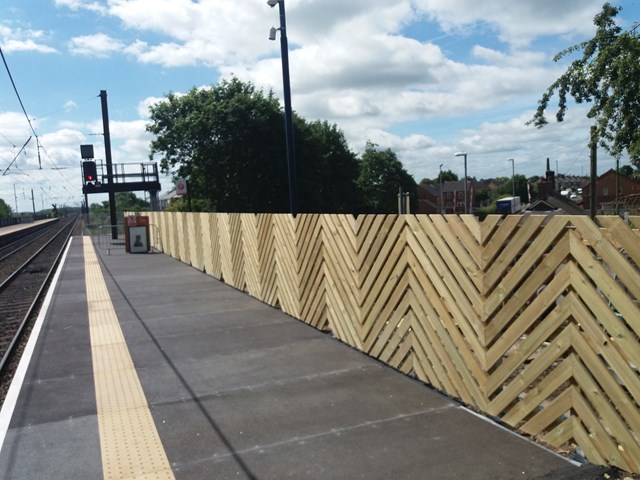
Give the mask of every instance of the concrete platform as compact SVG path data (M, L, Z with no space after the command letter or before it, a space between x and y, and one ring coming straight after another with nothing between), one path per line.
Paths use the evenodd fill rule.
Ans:
M13 225L5 226L0 227L0 237L10 235L16 232L20 232L20 231L39 227L47 223L58 220L56 219L46 219L42 220L39 220L28 223L21 223Z
M163 254L132 255L113 249L109 254L99 251L102 275L147 403L135 406L135 411L148 408L170 466L170 475L182 479L271 479L294 478L327 479L531 479L551 475L556 479L593 471L591 466L580 467L467 411L454 401L286 315ZM9 425L0 453L0 479L67 479L134 478L118 471L119 465L104 465L113 458L105 449L104 425L96 398L96 346L88 319L99 310L93 303L81 237L74 237L54 292L12 413L6 401L0 419ZM138 478L157 478L148 472L139 472ZM131 455L140 447L132 444Z

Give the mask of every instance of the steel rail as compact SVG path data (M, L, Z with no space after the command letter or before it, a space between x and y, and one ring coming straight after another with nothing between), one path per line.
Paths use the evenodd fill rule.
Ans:
M67 236L64 242L63 246L57 254L45 278L42 282L39 289L27 311L20 323L16 332L8 346L0 362L0 374L4 373L6 367L10 358L12 358L14 351L25 328L37 304L45 292L45 290L59 263L68 242L80 217L76 217L73 221L62 227L58 233L44 246L26 262L11 275L12 279L16 277L15 273L24 269L30 263L48 246L62 234L66 232ZM7 283L6 280L0 287L0 293Z

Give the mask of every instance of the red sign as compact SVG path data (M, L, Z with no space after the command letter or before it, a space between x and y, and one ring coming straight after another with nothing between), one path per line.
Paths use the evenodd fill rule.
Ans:
M175 185L176 189L176 194L179 195L186 195L187 193L187 182L184 180L178 180Z

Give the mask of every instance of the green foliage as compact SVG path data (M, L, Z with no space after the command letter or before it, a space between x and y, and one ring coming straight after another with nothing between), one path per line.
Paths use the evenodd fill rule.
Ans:
M486 188L481 188L479 189L474 191L474 204L477 205L481 204L486 201L490 199L492 193L490 189Z
M190 211L195 212L208 212L213 211L210 204L206 199L196 198L191 200L191 208L189 208L188 202L186 198L180 198L167 207L165 211L180 212L186 212Z
M442 179L442 182L455 181L459 180L458 176L453 171L449 170L442 170L441 174L443 179L440 178L440 173L435 177L433 179L425 178L420 181L421 184L439 184Z
M115 194L116 210L118 217L118 221L121 221L123 213L126 211L148 211L150 208L149 202L139 198L133 192L118 192ZM92 223L110 224L109 217L110 212L109 205L109 200L101 202L101 204L95 203L90 205L90 215L92 218Z
M233 212L245 211L256 212L283 212L288 208L288 190L283 118L278 101L271 91L267 94L234 78L211 87L200 89L194 88L184 95L168 94L166 100L151 107L151 123L147 125L147 130L156 136L151 143L151 155L161 154L161 167L164 172L172 171L181 177L190 177L190 192L192 197L209 200L213 210Z
M515 195L520 197L522 203L526 203L528 200L527 179L524 175L516 174L515 177ZM507 196L512 196L513 190L513 182L511 176L496 189L497 196L496 198Z
M162 171L171 171L182 177L190 176L190 192L194 206L197 199L204 201L200 205L214 211L237 212L289 212L289 188L283 112L278 100L271 91L266 93L252 85L234 78L205 89L192 89L185 95L168 94L166 101L151 107L151 122L146 129L157 137L151 142L151 155L160 154ZM294 115L294 136L299 204L300 212L351 212L358 203L355 181L358 170L357 156L348 148L344 135L337 127L326 122L309 122Z
M573 61L564 74L555 81L543 95L531 123L540 128L548 123L544 114L554 93L558 94L558 110L555 116L558 122L563 122L567 108L567 99L569 95L578 103L588 102L592 104L587 116L595 121L596 134L600 144L615 157L619 157L626 151L635 167L640 166L640 40L635 31L624 32L613 20L622 8L605 3L601 12L593 18L597 29L593 38L560 52L553 60L558 61L566 56L581 52L581 56Z
M497 213L496 204L495 200L492 203L484 207L480 207L476 209L476 214L480 220L484 220L488 215L495 214Z
M10 206L2 199L0 199L0 218L10 218L12 215L12 210Z
M619 168L619 174L632 179L635 173L633 167L629 165L625 165Z
M331 125L325 121L308 122L297 117L294 125L296 149L299 201L302 211L309 213L356 213L360 204L360 196L355 184L359 169L358 157L349 148L343 133L336 125Z
M367 213L396 213L398 209L398 190L400 186L403 192L410 192L411 205L416 205L416 184L413 178L404 168L394 152L390 149L378 150L377 145L368 141L360 162L360 171L357 181L357 185L362 195L364 205L363 210Z

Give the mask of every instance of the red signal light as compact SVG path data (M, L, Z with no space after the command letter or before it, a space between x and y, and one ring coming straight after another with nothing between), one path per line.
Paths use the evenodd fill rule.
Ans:
M97 169L95 161L84 161L82 166L84 182L95 182L97 179Z

